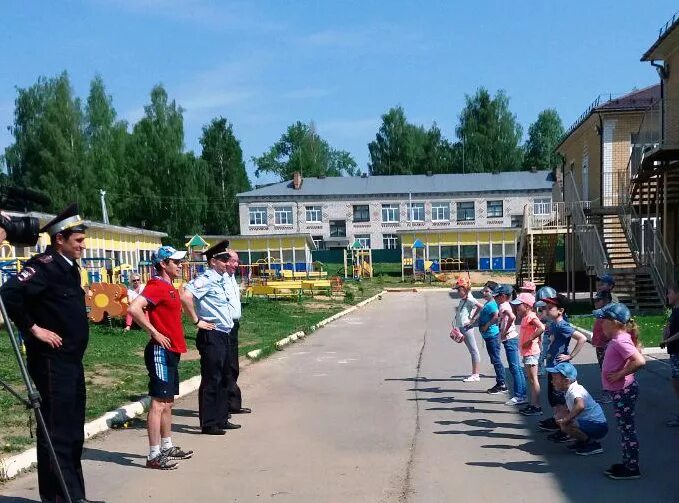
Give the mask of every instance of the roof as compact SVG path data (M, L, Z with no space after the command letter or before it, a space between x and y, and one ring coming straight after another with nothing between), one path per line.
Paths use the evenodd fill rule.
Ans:
M659 29L658 38L648 50L642 55L641 60L642 61L664 60L667 55L664 50L666 45L676 45L679 44L679 30L675 30L679 25L679 12L677 12Z
M240 235L203 235L202 238L210 242L210 243L225 240L233 241L234 240L246 240L257 241L271 239L277 239L304 238L312 250L316 248L310 233L268 233L266 234Z
M441 194L470 193L508 191L550 191L554 182L550 171L514 171L495 174L489 173L413 175L373 176L347 177L304 178L300 190L295 190L289 180L238 194L237 198L290 198L316 196L355 196Z
M589 117L596 113L611 112L625 112L644 111L652 107L659 102L661 95L661 84L654 84L647 87L619 96L615 98L611 95L599 95L581 115L570 127L563 136L554 150L559 148Z
M84 220L84 224L89 228L94 229L99 229L113 232L117 232L121 234L136 235L142 235L156 237L160 238L167 237L167 233L146 229L127 226L120 226L89 220ZM11 211L6 213L16 216L27 216L37 218L40 222L41 226L54 219L56 215L40 212L30 212L26 213Z
M208 244L200 235L196 234L186 244L187 247L204 247L208 246Z

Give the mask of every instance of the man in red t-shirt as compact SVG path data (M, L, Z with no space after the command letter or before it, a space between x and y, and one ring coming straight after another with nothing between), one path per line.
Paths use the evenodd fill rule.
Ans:
M156 274L146 285L141 295L130 304L128 310L136 323L148 332L151 338L144 351L145 362L149 375L149 394L151 398L151 405L148 413L147 424L150 451L146 464L148 468L167 470L175 469L178 464L172 460L189 459L192 455L192 451L185 451L172 444L171 437L172 409L174 398L179 392L179 379L178 366L181 354L187 351L181 320L181 311L182 307L179 293L171 282L181 275L182 261L187 253L168 246L163 246L151 257ZM145 309L148 313L148 320L144 313Z

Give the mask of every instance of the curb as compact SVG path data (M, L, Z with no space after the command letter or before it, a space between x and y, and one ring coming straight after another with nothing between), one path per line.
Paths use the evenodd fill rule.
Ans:
M125 422L141 414L147 410L151 401L150 397L146 396L139 400L122 406L99 417L85 424L84 430L85 440L111 429L112 425ZM13 478L37 463L37 449L34 447L5 459L0 458L0 481L5 481ZM381 297L387 291L382 291L374 296L319 322L310 329L310 333L335 320L340 318ZM181 398L197 390L200 386L201 376L195 376L180 383L179 393L175 398ZM287 345L304 338L309 335L302 331L298 331L275 343L278 350L282 349ZM247 357L251 360L257 360L263 351L259 349L247 353ZM247 362L246 367L252 362Z

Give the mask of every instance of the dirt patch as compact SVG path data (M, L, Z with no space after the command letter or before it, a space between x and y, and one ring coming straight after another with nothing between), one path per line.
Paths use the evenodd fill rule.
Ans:
M189 350L185 353L181 355L181 360L184 361L193 361L200 360L200 355L198 350L196 349L187 349Z
M85 373L86 382L97 387L111 387L118 383L121 379L113 371L105 366L96 366L93 370L87 371Z
M303 307L307 310L326 310L334 306L330 302L330 298L325 297L329 300L328 301L327 303L319 302L305 302Z
M488 281L513 285L516 281L516 277L514 274L505 272L493 272L469 271L469 277L473 286L482 286ZM444 273L437 276L440 278L445 278L445 282L441 282L441 286L454 284L459 276L467 277L468 272L462 271L464 272L456 272Z

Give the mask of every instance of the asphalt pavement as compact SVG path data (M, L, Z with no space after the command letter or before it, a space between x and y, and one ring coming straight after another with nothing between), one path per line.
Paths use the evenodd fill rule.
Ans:
M599 502L640 501L679 502L679 482L673 475L679 455L679 431L664 427L664 421L677 405L669 384L669 367L663 359L652 358L640 375L641 394L638 410L642 479L634 481L611 481L602 474L604 469L621 459L615 426L604 441L604 454L586 457L575 456L562 445L551 444L534 426L539 418L525 418L503 403L507 398L484 393L495 381L485 376L480 383L462 383L469 370L469 357L465 346L449 340L450 320L457 302L444 292L390 293L271 357L244 370L240 380L246 406L254 408L251 415L233 416L244 427L221 437L199 435L196 394L176 402L173 443L195 451L193 459L180 462L179 469L167 473L144 468L147 444L143 420L136 421L127 429L114 431L87 442L84 463L89 498L110 502L229 502L360 503L484 501L550 502L595 500ZM39 501L35 471L0 487L0 501L16 503ZM600 390L594 351L589 345L576 361L583 383L596 396ZM492 376L492 369L482 348L483 372ZM606 405L607 418L614 422L611 406Z

